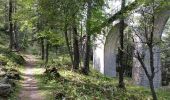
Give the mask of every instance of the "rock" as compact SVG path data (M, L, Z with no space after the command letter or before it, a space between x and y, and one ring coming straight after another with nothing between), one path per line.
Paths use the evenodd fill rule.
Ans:
M16 59L16 63L20 65L24 65L26 62L23 56L19 55L17 55Z
M21 78L18 72L9 72L5 75L10 79L20 80Z
M63 100L64 99L65 100L65 95L64 94L59 92L60 93L55 93L55 100Z
M11 72L12 71L13 72L17 72L19 71L13 68L12 68L8 70Z
M15 83L13 79L9 79L11 78L7 75L1 80L0 81L0 96L4 96L2 97L7 96L12 92L14 85L15 87Z
M12 68L11 70L10 68L6 74L6 76L10 79L20 80L21 78L19 73L18 70Z
M6 61L0 61L0 65L4 66L8 64L7 63Z
M64 93L60 92L56 92L55 94L54 92L55 100L75 100L74 97L66 97L66 95Z
M50 78L51 79L55 79L60 77L60 74L59 74L57 69L54 67L50 68L49 68L45 70L44 74Z
M11 93L12 89L10 84L6 84L0 83L0 96L7 96Z
M7 76L5 76L1 81L0 79L0 83L5 84L9 83L9 80Z
M6 74L6 72L2 71L0 71L0 77L4 77Z
M7 72L8 70L8 69L4 67L0 69L2 70L1 71Z
M8 76L5 76L1 81L0 79L0 83L5 84L9 84L13 87L16 86L16 85L13 79L9 79Z

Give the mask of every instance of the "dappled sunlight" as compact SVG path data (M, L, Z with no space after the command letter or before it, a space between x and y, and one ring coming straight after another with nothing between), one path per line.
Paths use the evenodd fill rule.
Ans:
M28 98L30 100L43 100L42 94L37 85L37 81L34 77L34 76L41 75L43 73L44 69L42 68L36 68L36 62L38 61L36 57L32 55L24 55L24 57L26 61L26 63L25 70L22 70L21 74L23 79L21 82L22 88L20 95L19 93L19 98L22 100L25 98Z
M39 86L44 92L45 95L46 93L47 98L51 98L51 99L49 100L53 100L51 97L52 96L57 92L62 93L63 93L67 96L75 98L79 98L83 99L88 98L86 99L96 98L100 98L104 100L104 99L109 98L121 98L121 93L119 94L113 94L117 91L120 91L116 88L118 80L117 78L108 78L104 76L98 72L91 72L89 76L85 76L68 70L64 70L60 69L59 72L61 74L61 78L59 78L55 80L51 80L45 81L46 77L45 79L46 76L42 77L43 76L37 76L37 78L39 82ZM136 94L133 95L138 95L139 91L137 92L138 89L141 89L141 91L146 90L136 86L132 86L129 82L128 89L131 89L127 92L131 93L135 92ZM128 77L126 80L126 82L127 84L130 80Z

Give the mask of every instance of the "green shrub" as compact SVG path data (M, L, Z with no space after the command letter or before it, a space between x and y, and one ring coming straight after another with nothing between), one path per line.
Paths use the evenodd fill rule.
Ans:
M25 64L25 60L21 55L16 52L12 52L8 49L3 46L0 46L0 53L1 55L0 60L8 62L9 61L14 62L12 63L16 63L20 65L21 65Z

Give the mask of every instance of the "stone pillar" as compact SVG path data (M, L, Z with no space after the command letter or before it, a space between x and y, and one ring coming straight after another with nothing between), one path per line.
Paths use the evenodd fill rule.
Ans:
M136 57L133 57L133 61L132 76L134 84L141 85L142 85L144 78L146 78L145 73L143 69L144 68L142 68L140 63ZM144 51L143 48L144 50L143 45L141 42L139 37L135 35L133 36L134 38L134 44L135 42L134 46L135 50L134 49L134 54L135 56L137 51L138 52L141 54L145 53L142 51Z
M105 37L102 33L101 35L97 35L95 38L93 45L93 65L94 69L95 69L102 73L103 75L104 73L104 49Z
M107 76L112 77L116 77L116 62L117 46L118 44L117 43L119 35L119 31L118 24L116 24L111 30L107 31L105 31L105 34L96 35L98 36L95 39L93 49L93 66L94 68L102 73Z
M161 39L160 39L161 37L166 24L170 16L170 11L163 11L159 13L157 17L155 14L156 18L155 16L155 21L154 38L154 42L158 42L159 43ZM138 60L134 56L133 63L132 76L135 84L143 86L149 86L148 78L147 78L145 73ZM159 46L160 45L155 45L153 49L154 55L154 62L155 72L155 76L153 81L155 88L156 88L160 87L162 82L160 81L162 81L161 72L161 60L160 51L161 53ZM139 51L141 53L143 53L144 57L144 61L145 65L150 73L151 70L150 67L150 56L149 51L147 47L148 46L144 47L144 46L140 40L138 36L135 36L135 49ZM143 39L144 40L146 40L142 38L142 36L139 37Z
M142 67L141 66L140 62L137 60L138 59L134 57L134 64L132 72L133 72L133 79L135 84L143 86L149 86L149 82L147 77ZM154 83L154 87L157 88L161 86L161 61L160 52L160 48L157 46L156 45L153 49L154 55L154 60L155 74L153 82ZM150 63L150 54L148 49L144 51L144 60L145 66L146 66L149 73L151 74Z
M104 73L106 76L115 77L116 77L116 64L117 66L116 62L117 50L118 46L119 34L119 24L116 24L110 31L107 36L106 39L104 47Z

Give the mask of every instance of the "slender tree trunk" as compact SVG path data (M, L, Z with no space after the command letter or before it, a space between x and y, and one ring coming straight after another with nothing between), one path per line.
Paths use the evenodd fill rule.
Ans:
M4 19L4 24L5 22L4 26L6 32L7 31L9 26L8 21L9 23L9 16L8 5L10 4L5 3L4 7L5 6Z
M155 22L155 17L154 13L155 15L154 9L155 11L155 0L152 0L153 6L152 4L153 13L151 22L152 24L152 28L150 36L150 41L149 39L148 44L150 55L150 65L151 73L151 77L149 81L150 81L149 84L150 82L150 87L153 99L153 100L157 100L158 99L156 94L153 81L155 76L155 72L154 61L154 55L153 50L154 44L153 46L154 42L154 39L153 41L154 36Z
M154 39L155 23L155 0L152 0L151 4L152 2L152 4L148 6L152 7L152 10L149 11L149 16L147 15L148 13L147 14L148 9L146 7L146 12L143 12L142 15L146 20L143 20L145 25L144 26L144 35L142 34L143 35L145 39L140 41L143 42L144 40L146 46L146 43L149 50L149 63L150 65L145 64L145 60L142 53L137 50L136 49L137 53L136 51L137 55L137 58L139 61L148 79L150 88L152 94L153 100L158 100L155 90L153 80L154 82L155 73L154 58L154 53L153 51L155 42ZM141 39L143 38L141 35ZM146 15L144 14L147 13ZM140 29L141 31L141 28Z
M49 54L49 44L47 39L46 42L46 50L45 54L46 52L45 57L45 64L49 63L48 62Z
M14 26L14 45L16 50L18 51L19 49L18 37L17 24L15 21Z
M152 95L153 99L154 100L158 100L157 97L154 87L153 80L154 79L150 79L149 82Z
M83 26L81 21L81 27L80 38L79 42L80 42L79 47L80 49L79 48L80 60L80 66L82 66L83 54Z
M18 21L15 21L13 27L14 34L13 32L14 40L14 46L17 51L19 50L18 36L17 22ZM18 1L14 0L14 5L13 10L14 8L14 13L18 12L17 11L17 2Z
M78 37L77 28L75 24L73 26L73 49L74 57L73 70L75 70L79 69L79 61L80 63L79 56L79 43L78 45L79 41L78 43Z
M123 60L124 56L124 51L123 53L124 47L124 27L125 25L124 20L125 19L121 18L120 25L120 40L119 40L120 42L120 46L119 50L120 62L119 60L120 64L119 77L119 83L118 87L121 88L125 88L124 79L124 73L125 67L124 69L125 65L124 67L124 60L123 62L124 58ZM121 9L124 9L125 5L125 0L122 0L122 2L121 7L122 5ZM122 16L123 18L123 13Z
M90 58L90 49L91 45L90 47L91 43L91 33L90 29L91 27L90 23L92 11L92 7L91 2L93 1L90 0L86 3L88 3L87 15L86 30L87 35L86 40L86 42L85 47L86 45L85 49L84 62L84 64L82 70L82 72L86 75L88 75L89 71L89 64L90 60L89 62Z
M137 57L142 67L143 68L146 75L149 81L149 83L150 89L152 94L153 100L157 100L157 96L155 91L153 81L154 77L154 73L151 72L151 74L149 74L149 70L148 72L147 68L144 63L144 59L143 61L138 51L137 53ZM150 51L150 56L152 56L153 56L151 52ZM153 57L149 57L151 58ZM150 59L150 60L151 60L152 59ZM150 64L151 64L151 63L150 62ZM150 65L150 67L151 67L151 66Z
M58 46L56 44L55 49L56 57L58 54Z
M11 51L13 48L14 39L13 34L13 24L12 20L13 22L12 18L13 8L13 4L12 0L9 0L9 32L10 40L9 47Z
M42 38L40 38L41 42L41 59L44 60L44 53L45 55L44 50L44 39Z
M65 24L64 35L65 33L65 39L68 50L72 64L73 66L73 57L72 52L70 47L69 38L68 40L68 35L67 30L68 32L67 27Z
M150 64L151 74L149 79L148 77L149 81L150 87L153 99L153 100L157 100L157 96L154 88L153 80L155 76L155 71L154 64L154 60L153 56L154 58L153 47L153 36L154 32L153 34L154 30L152 30L149 42L148 43L149 50L150 56ZM154 18L153 17L153 19L154 19ZM154 24L153 23L153 25L154 25Z

